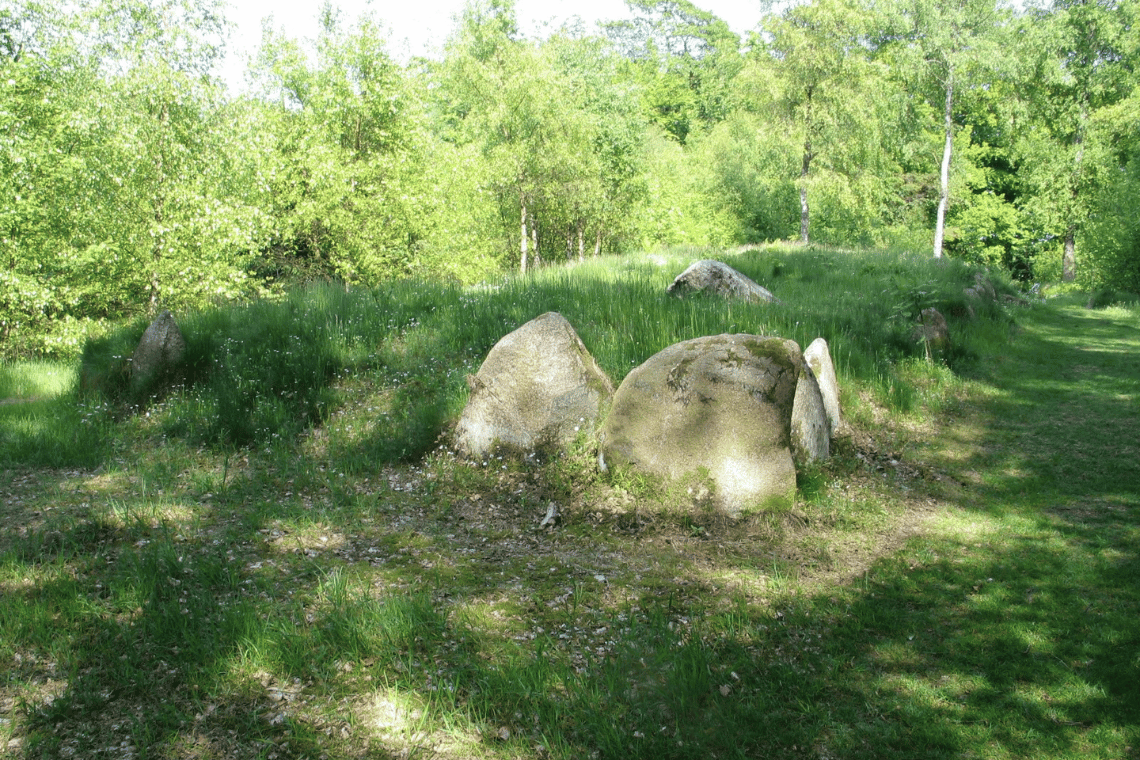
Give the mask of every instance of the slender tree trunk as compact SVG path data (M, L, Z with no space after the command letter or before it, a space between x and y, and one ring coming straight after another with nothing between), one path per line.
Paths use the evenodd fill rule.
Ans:
M940 197L937 214L933 252L934 258L941 258L943 254L943 247L946 215L949 199L949 175L953 146L953 135L952 112L954 83L952 69L947 76L944 116L945 138L940 177Z
M152 253L152 269L150 278L148 311L151 316L157 314L161 290L159 268L161 261L165 234L160 232L154 238ZM164 199L161 192L155 200L155 212L154 219L157 227L161 230L164 220Z
M579 262L584 261L584 233L585 221L580 219L577 225L577 248L578 258Z
M531 241L532 263L535 267L541 264L541 255L539 245L539 220L537 215L531 214L531 221L530 229Z
M1075 245L1075 226L1070 226L1067 230L1064 240L1064 244L1062 264L1062 278L1063 282L1073 282L1076 278Z
M153 317L157 312L161 292L160 267L166 235L164 231L165 211L165 192L164 155L165 141L169 119L169 106L164 102L159 115L159 128L160 132L159 145L156 160L156 179L157 183L154 200L154 217L157 233L154 238L152 253L152 268L149 286L149 298L148 311Z
M808 197L807 181L813 156L811 139L812 121L812 101L813 87L808 87L806 91L806 112L805 137L803 150L799 194L801 211L800 228L800 242L805 246L809 243L810 223L810 207Z
M527 206L525 193L521 195L521 218L520 249L521 253L520 260L520 272L526 275L528 260L528 238L529 240L527 225Z
M599 226L596 232L595 239L594 252L593 254L595 257L600 256L602 244L603 232L601 226Z
M810 209L806 182L810 167L811 157L811 148L810 141L805 141L801 177L801 185L799 191L801 212L800 227L800 242L806 246L809 242L810 220Z

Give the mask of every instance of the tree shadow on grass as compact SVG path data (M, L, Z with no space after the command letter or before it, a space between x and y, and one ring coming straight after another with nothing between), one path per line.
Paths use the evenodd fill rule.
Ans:
M696 757L711 751L726 757L911 758L1004 757L1140 757L1140 460L1135 435L1140 428L1140 330L1081 312L1043 313L989 369L992 389L973 413L938 443L932 465L962 482L945 501L980 519L951 537L923 537L873 566L863 581L805 598L786 596L771 617L752 610L726 635L724 619L708 619L680 634L665 625L656 645L649 636L630 652L601 665L592 685L613 695L603 713L621 714L630 728L603 756ZM659 692L684 692L682 652L696 641L700 676L691 699L673 707ZM654 693L640 695L634 686L659 661ZM642 609L662 608L660 598L643 597Z
M1046 756L1135 755L1140 749L1140 455L1135 432L1140 430L1140 331L1134 325L1073 309L1030 316L1034 323L989 370L995 389L958 431L962 437L940 444L946 456L932 464L952 473L983 473L957 493L956 506L994 520L971 542L926 538L875 566L867 592L855 594L841 627L867 642L863 651L841 648L833 656L850 659L850 665L830 671L842 703L875 706L853 714L835 747L839 756ZM804 609L817 614L822 602L818 597Z
M1140 744L1140 599L1136 458L1127 456L1136 428L1134 359L1114 348L1122 329L1064 312L1019 338L1008 361L993 368L993 390L952 457L933 463L947 472L982 472L970 489L955 490L954 504L999 527L968 538L923 539L875 565L863 581L806 598L786 595L773 609L744 606L736 612L712 612L707 584L683 594L656 588L627 603L598 600L612 618L616 645L578 669L565 651L536 647L532 657L502 658L455 620L431 615L434 606L407 606L432 624L395 641L410 666L403 672L372 664L373 673L426 700L439 693L420 664L431 663L453 679L462 708L524 731L518 754L538 756L529 736L561 737L567 756L597 751L599 757L1051 757L1125 756ZM158 532L102 536L95 524L65 532L59 546L105 539L114 547L113 570L70 565L54 568L76 578L44 581L14 596L15 605L39 606L41 626L61 611L69 627L71 682L61 699L35 704L27 756L103 749L109 737L192 757L199 738L219 757L235 749L241 754L359 756L363 751L325 738L318 720L281 707L278 684L266 685L238 662L245 657L267 663L276 676L311 678L314 691L344 687L326 684L349 650L385 652L389 643L371 633L390 615L399 620L406 588L375 600L326 594L331 568L363 572L370 566L365 553L283 563L295 606L261 563L265 530L281 523L329 523L341 531L379 503L335 488L334 474L298 467L298 474L329 479L328 503L320 508L282 496L284 471L219 496L209 520L231 519L233 524L183 543ZM465 575L486 571L482 591L487 597L517 594L509 576L497 580L489 556L451 557ZM441 553L448 526L435 537L400 535L382 547L391 558L429 538ZM45 558L26 553L5 559L32 577ZM413 552L390 572L426 576ZM459 574L448 568L433 571L437 585L450 593ZM280 618L269 629L254 625L263 604ZM76 554L106 563L112 556L85 549ZM64 597L78 600L74 610L52 607ZM81 735L91 723L102 727L98 736ZM361 682L360 694L375 693L375 683ZM1076 330L1084 337L1079 346L1066 341ZM121 598L107 599L109 579Z

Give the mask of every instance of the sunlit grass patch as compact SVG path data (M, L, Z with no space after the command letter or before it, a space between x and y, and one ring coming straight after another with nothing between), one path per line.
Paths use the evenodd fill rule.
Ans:
M75 365L71 363L36 361L12 361L0 363L0 400L11 399L28 400L59 396L69 390L74 384L77 378Z
M393 755L412 757L419 755L448 758L479 757L488 752L483 747L484 741L503 741L492 726L483 727L455 709L458 699L454 692L454 685L446 684L425 693L385 685L360 697L356 711L363 732L371 736Z
M110 422L101 410L85 408L66 395L0 405L0 466L26 465L48 467L94 466L103 460L112 431Z

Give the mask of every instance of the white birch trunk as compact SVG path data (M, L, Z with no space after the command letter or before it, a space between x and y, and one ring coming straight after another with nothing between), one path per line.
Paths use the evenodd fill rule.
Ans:
M528 258L528 239L529 239L527 227L527 208L525 194L521 195L521 220L520 249L521 253L520 262L520 273L525 274L527 270Z
M940 177L940 198L938 207L933 252L935 258L941 258L943 254L943 246L945 226L945 221L949 198L949 175L953 145L952 105L953 101L953 74L952 69L948 74L946 88L946 93L944 114L945 138Z

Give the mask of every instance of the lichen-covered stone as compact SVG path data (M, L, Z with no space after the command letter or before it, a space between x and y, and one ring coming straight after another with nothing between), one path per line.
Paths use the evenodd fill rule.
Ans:
M186 343L179 327L169 311L162 311L146 329L130 360L131 385L136 389L143 389L159 377L174 370L182 360L186 349Z
M500 448L522 452L563 446L574 439L581 430L592 431L604 407L613 395L612 383L587 350L569 322L559 314L552 312L537 317L501 339L491 350L476 375L469 378L470 395L454 434L456 449L465 456L482 457Z
M792 340L736 334L698 338L666 348L632 371L620 385L603 429L602 464L628 467L673 481L706 475L713 487L712 502L719 511L734 516L753 511L786 508L793 500L797 481L791 450L791 419L796 387L803 365L800 349Z
M758 302L780 302L772 293L736 270L721 262L713 260L700 260L692 264L674 280L667 289L668 293L681 296L689 292L704 292L713 293L726 298L733 298Z
M831 433L823 398L819 384L809 365L805 362L797 382L791 421L791 445L794 462L799 466L826 459L830 456L830 445Z

